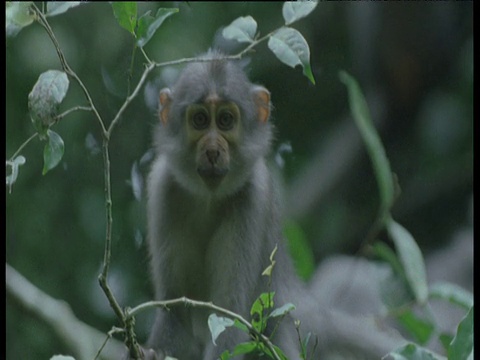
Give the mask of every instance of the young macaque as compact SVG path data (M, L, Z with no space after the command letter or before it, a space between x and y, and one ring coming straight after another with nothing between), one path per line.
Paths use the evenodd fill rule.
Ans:
M271 107L269 91L264 87L252 84L241 69L233 62L220 59L217 53L208 53L217 60L194 63L187 66L172 89L163 89L160 93L160 123L155 139L157 154L149 177L148 190L148 237L152 276L157 301L185 296L197 300L208 301L231 310L249 319L249 309L254 301L261 293L269 290L267 277L260 275L269 264L269 256L278 245L270 289L275 292L276 307L289 302L296 304L296 310L282 321L271 340L282 348L290 359L300 359L299 344L293 318L300 319L302 337L310 330L319 337L320 351L328 350L329 343L342 347L344 343L349 343L352 332L358 331L359 324L338 318L333 312L320 310L302 282L298 280L282 240L280 203L277 186L267 163L272 137L272 126L269 120ZM153 359L168 355L183 360L213 360L226 350L232 350L237 344L249 340L248 335L233 327L221 334L214 345L206 321L212 311L189 307L177 306L167 310L159 309L147 346L146 357ZM365 350L366 354L379 358L391 349L392 341ZM368 346L374 332L369 331L361 339L361 348ZM348 329L343 329L339 322L343 322ZM267 329L268 336L273 329Z

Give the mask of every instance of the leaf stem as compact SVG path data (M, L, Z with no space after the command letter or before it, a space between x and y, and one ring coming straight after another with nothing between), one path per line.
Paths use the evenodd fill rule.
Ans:
M32 135L25 141L24 142L12 156L9 161L13 161L20 153L25 147L28 143L29 143L35 138L39 135L38 134L37 132Z
M69 114L75 111L80 111L78 110L85 111L92 111L92 108L87 106L76 106L56 116L55 121L57 122L61 120L61 119L65 117Z
M146 68L142 76L133 92L128 96L123 104L117 113L115 117L109 126L106 132L107 137L109 138L120 119L122 114L131 102L138 94L146 79L150 72L154 69L156 64L150 63Z

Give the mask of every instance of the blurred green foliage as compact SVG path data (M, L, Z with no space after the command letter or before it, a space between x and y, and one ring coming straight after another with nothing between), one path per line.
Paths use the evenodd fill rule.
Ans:
M472 192L473 156L473 7L471 2L357 3L321 2L311 15L295 25L310 45L311 67L317 84L313 87L298 68L294 71L277 60L263 44L257 48L248 67L251 79L266 86L271 92L274 106L273 121L277 129L275 147L289 140L293 150L284 160L287 202L298 178L309 169L320 165L314 161L319 154L330 154L321 164L323 171L311 181L329 184L324 191L308 194L312 204L292 210L288 202L285 208L311 246L316 262L335 252L355 253L377 214L378 194L369 159L363 146L357 147L352 158L341 157L341 151L351 145L347 132L341 131L334 143L343 145L336 151L329 153L330 143L348 115L347 94L337 72L343 68L358 79L366 94L373 118L379 122L380 133L393 171L397 174L403 192L392 210L394 217L412 232L423 249L432 249L449 241L452 233L465 224ZM6 189L6 260L37 286L53 296L68 301L78 318L106 332L116 321L97 282L103 255L105 226L102 159L99 126L88 112L74 112L57 124L54 129L65 141L65 153L59 166L42 177L44 143L35 140L21 152L26 159L10 195ZM148 166L142 158L151 146L151 130L156 123L155 108L157 90L168 83L174 68L155 71L149 80L143 97L138 97L126 112L111 140L112 183L114 224L112 263L109 281L122 306L134 305L151 298L145 243L144 203L137 200L132 190L138 186L138 175L145 176ZM69 63L88 87L99 111L107 122L115 115L131 84L135 84L143 70L140 56L131 57L135 39L119 26L109 3L88 3L72 9L49 20ZM138 3L138 14L161 7L178 7L180 11L167 19L145 47L150 57L158 62L200 55L219 40L221 28L240 16L252 15L263 35L283 24L280 2L212 2ZM40 73L61 67L55 50L43 29L35 23L6 39L6 158L10 157L34 131L28 112L28 96ZM63 350L50 330L7 298L6 341L6 358L44 359ZM81 90L73 82L59 111L85 104ZM144 339L152 321L146 316L137 319L140 340ZM326 182L330 174L338 174L330 183Z

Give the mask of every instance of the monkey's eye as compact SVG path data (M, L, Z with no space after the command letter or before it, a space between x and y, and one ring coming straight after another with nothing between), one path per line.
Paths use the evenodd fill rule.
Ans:
M199 111L194 114L192 118L192 123L194 128L198 130L202 130L207 128L209 124L209 119L206 113L202 111Z
M233 128L235 119L234 115L229 111L223 111L218 115L217 122L217 126L222 130L229 130Z

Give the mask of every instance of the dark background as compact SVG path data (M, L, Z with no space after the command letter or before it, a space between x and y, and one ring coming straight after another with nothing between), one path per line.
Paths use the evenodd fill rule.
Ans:
M294 70L279 62L264 43L257 47L248 67L251 80L266 86L271 91L274 108L272 120L277 129L275 148L288 141L293 150L284 156L287 217L301 228L317 263L331 254L355 254L375 218L378 206L378 193L370 162L349 114L346 90L338 77L339 70L346 70L356 77L365 93L392 167L398 178L403 193L393 208L393 217L410 231L426 254L449 243L456 232L469 225L473 205L473 2L417 2L383 3L321 2L311 15L294 25L306 38L311 50L311 63L317 86L310 84L299 68ZM10 195L6 189L6 260L34 284L52 296L67 301L81 320L105 332L117 322L97 282L103 258L105 230L103 171L99 125L89 112L74 112L53 128L65 140L65 154L59 166L42 177L44 144L37 139L22 151L27 160ZM155 109L156 93L178 68L154 71L142 93L127 110L111 141L112 182L114 223L112 263L109 281L122 306L132 306L151 298L145 244L144 200L137 201L131 187L139 184L130 174L144 175L149 166L140 161L151 145L151 129L156 122ZM133 37L117 25L110 4L90 2L49 20L69 63L87 86L104 120L109 123L123 102L132 59ZM221 28L240 16L252 15L263 35L282 25L281 2L205 3L139 3L139 13L160 7L178 7L181 11L167 20L145 48L150 58L158 62L199 55L211 47ZM40 74L49 69L61 69L56 53L45 31L37 24L32 24L13 38L6 38L6 157L10 157L34 131L28 114L27 97ZM8 359L45 359L64 350L49 328L7 298L6 341ZM73 81L60 111L86 103L78 86ZM137 327L142 341L150 326L150 319L139 318ZM138 52L134 60L133 85L144 69Z

